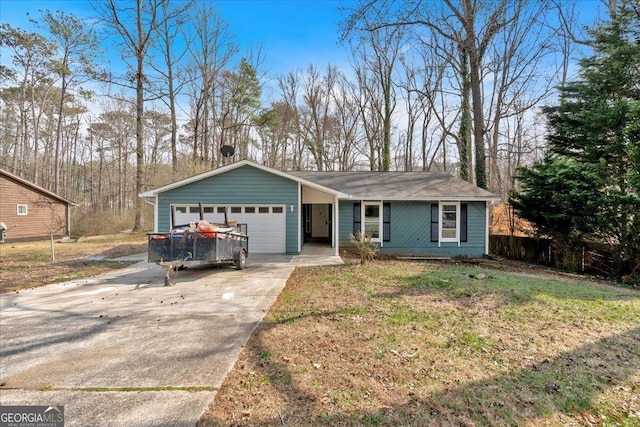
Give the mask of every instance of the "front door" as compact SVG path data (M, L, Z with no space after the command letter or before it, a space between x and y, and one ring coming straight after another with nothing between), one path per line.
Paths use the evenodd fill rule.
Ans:
M303 218L305 242L331 243L332 211L332 204L305 204L303 207L304 218Z
M321 205L313 205L312 214L312 236L311 236L314 240L329 239L329 212L328 205L323 204Z

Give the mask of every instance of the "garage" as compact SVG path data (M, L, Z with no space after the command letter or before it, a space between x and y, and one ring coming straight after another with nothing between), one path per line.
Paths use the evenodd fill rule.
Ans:
M228 221L235 221L239 224L246 224L249 238L249 253L285 253L286 237L285 205L203 205L203 215L206 220L212 223L221 224L225 223L225 210L226 208ZM174 205L175 213L175 226L199 221L200 216L198 205L179 205Z

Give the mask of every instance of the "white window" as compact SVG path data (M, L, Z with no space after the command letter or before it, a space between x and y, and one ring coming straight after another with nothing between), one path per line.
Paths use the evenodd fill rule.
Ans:
M25 204L18 204L17 207L17 215L20 216L24 216L28 215L28 206Z
M381 234L382 226L382 204L379 202L365 202L362 206L362 216L364 220L362 223L363 233L372 237L372 242L381 242L382 238Z
M458 242L459 238L460 221L459 208L459 203L444 202L440 204L440 242Z

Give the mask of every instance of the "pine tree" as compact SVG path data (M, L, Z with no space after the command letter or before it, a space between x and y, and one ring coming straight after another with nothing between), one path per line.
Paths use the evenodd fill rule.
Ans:
M640 266L640 14L634 0L621 0L611 11L610 21L592 31L594 55L580 62L580 78L562 89L559 105L545 108L550 130L547 138L549 149L545 159L529 168L519 170L520 190L512 195L511 202L519 215L533 222L540 232L568 241L585 240L608 244L614 253L619 278L624 274L638 274Z

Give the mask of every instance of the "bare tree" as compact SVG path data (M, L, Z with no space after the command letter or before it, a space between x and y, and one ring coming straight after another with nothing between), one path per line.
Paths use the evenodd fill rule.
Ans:
M541 20L547 13L536 8L520 8L514 11L514 20L497 35L487 49L487 59L486 72L494 76L489 94L485 128L489 134L488 143L489 152L488 171L490 189L500 194L508 194L510 188L504 188L510 180L503 180L499 163L502 149L505 144L503 121L514 118L510 125L522 124L522 114L539 106L542 101L553 93L553 87L557 82L554 77L561 68L548 58L555 48L555 34L542 30L546 27ZM540 73L543 61L546 69L552 72L546 74ZM547 7L543 2L539 2L539 7ZM516 130L515 134L521 134L521 130Z
M169 0L161 0L160 7L162 18L158 27L158 38L157 49L162 59L158 65L151 57L148 64L159 74L161 81L156 91L159 99L166 104L169 109L171 124L170 146L172 167L174 174L178 170L178 157L177 153L178 135L177 111L178 107L177 99L186 83L185 73L180 65L187 54L187 49L177 53L174 47L180 41L185 44L185 33L183 27L187 19L187 13L194 4L193 0L187 1L176 6Z
M345 171L353 170L356 166L358 153L361 152L363 143L362 127L359 118L359 102L358 91L354 84L341 74L337 81L333 96L335 108L336 128L334 161L336 170Z
M298 99L301 82L301 73L297 71L292 71L285 75L281 75L277 77L277 83L282 95L282 104L286 105L286 121L283 121L294 131L291 131L291 150L284 152L292 154L285 154L289 161L288 167L293 170L303 170L303 158L304 146L301 132L299 131L301 124L301 120L298 105Z
M60 165L63 158L61 150L63 128L65 115L65 105L70 89L76 87L84 81L88 80L90 71L94 68L94 61L95 53L98 49L98 42L95 32L74 16L58 11L54 14L46 10L42 15L42 23L34 22L45 27L49 33L52 41L57 47L56 56L52 63L53 70L58 77L60 85L58 99L57 121L55 136L55 147L52 159L54 167L53 174L54 179L53 192L60 192Z
M304 75L301 89L302 103L298 109L300 129L299 130L306 149L310 152L315 168L321 172L331 165L326 154L332 138L332 113L333 93L338 77L338 70L334 67L328 64L326 74L323 75L311 64Z
M547 52L548 44L543 43L539 50L526 50L527 44L537 41L531 35L545 27L536 19L547 12L547 0L541 0L535 3L524 0L444 0L436 3L426 0L398 4L387 0L363 1L354 9L344 25L344 36L362 32L373 34L383 29L409 27L418 39L424 39L425 35L434 34L440 37L431 39L447 43L449 47L447 58L448 63L460 76L458 88L462 111L460 129L457 137L459 155L464 166L469 131L472 131L475 162L475 183L484 189L489 186L487 171L486 139L487 125L485 112L490 106L488 100L494 94L485 87L488 62L504 64L505 58L487 57L488 53L498 53L497 47L505 47L504 55L511 54L513 59L508 76L504 80L505 86L516 81L521 84L524 77L519 80L514 77L522 77L525 69L532 69L531 73L537 73L541 52ZM431 43L415 45L419 47L434 47ZM467 168L462 168L461 175L465 177ZM471 126L467 123L471 112ZM440 52L446 52L443 44Z
M224 145L232 145L238 150L240 158L248 158L250 137L249 131L255 122L256 116L260 107L260 100L262 89L255 67L248 62L246 58L242 58L236 70L223 72L221 76L221 86L218 92L218 108L220 113L216 122L219 134L219 149Z
M193 9L191 19L193 33L189 37L188 49L190 54L189 83L191 102L191 128L193 141L192 157L194 162L200 160L205 163L217 166L217 150L213 150L215 135L210 132L215 129L213 124L219 115L216 100L220 86L221 75L230 65L238 50L228 27L212 4L202 2Z
M371 170L389 171L391 166L391 156L393 118L396 107L396 97L394 81L397 65L403 45L405 41L402 27L398 26L389 27L379 26L374 28L376 24L368 21L367 15L363 15L364 23L370 31L358 33L357 41L353 45L352 50L354 57L356 72L363 91L366 95L368 108L363 108L361 112L377 116L373 121L371 117L363 117L363 120L379 123L380 128L368 133L372 139L369 143L372 147L377 145L378 134L381 135L377 162L371 160Z
M130 73L118 79L113 77L109 82L119 84L129 89L135 90L136 142L135 153L136 157L135 188L136 193L141 193L144 189L145 169L144 114L145 96L150 87L151 78L147 74L145 66L149 57L151 47L158 37L158 31L166 21L172 20L178 15L182 13L179 8L161 15L162 6L169 6L161 0L133 0L125 1L107 0L103 2L95 3L95 8L102 19L109 23L109 27L119 39L123 51L121 56ZM142 199L135 197L135 216L133 230L138 231L144 229L144 222L142 206Z

